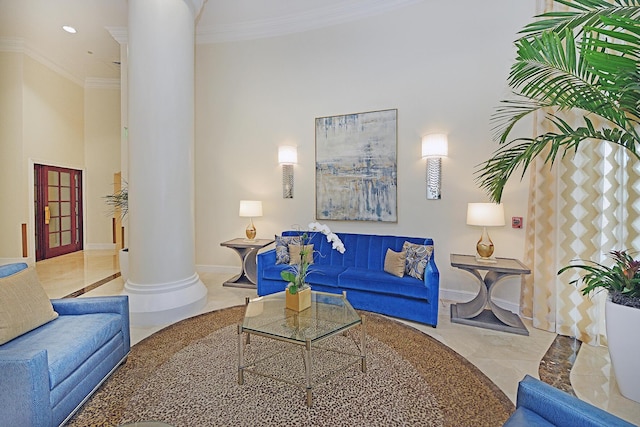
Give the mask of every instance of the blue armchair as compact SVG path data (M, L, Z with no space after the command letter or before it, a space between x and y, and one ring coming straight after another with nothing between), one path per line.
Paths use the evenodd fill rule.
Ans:
M603 410L591 405L552 386L530 376L526 375L524 379L519 383L517 394L516 410L503 426L509 427L532 426L542 427L547 426L596 427L633 427L633 425Z

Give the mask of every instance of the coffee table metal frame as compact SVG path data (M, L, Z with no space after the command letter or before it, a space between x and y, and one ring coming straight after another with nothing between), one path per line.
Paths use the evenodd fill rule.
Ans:
M358 315L346 298L346 293L336 294L312 291L312 307L300 312L296 312L285 308L285 292L278 293L252 299L247 298L243 323L238 325L238 385L244 385L244 373L248 372L266 377L298 387L306 391L306 405L311 408L313 402L312 391L314 384L312 376L313 350L315 348L351 356L358 356L357 360L346 364L319 379L316 383L329 379L333 375L359 363L362 372L366 373L366 339L365 316ZM302 346L305 371L305 383L301 384L284 378L279 378L257 370L256 365L274 355L246 364L244 353L244 346L250 344L250 335L256 335L296 345ZM360 327L359 354L320 347L319 343L331 337L341 333L346 335L347 331L359 325ZM246 340L242 338L246 333Z

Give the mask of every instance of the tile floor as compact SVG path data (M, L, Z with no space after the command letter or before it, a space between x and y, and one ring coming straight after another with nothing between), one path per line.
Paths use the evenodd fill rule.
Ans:
M533 328L530 321L524 320L530 332L529 337L451 323L449 319L449 307L452 301L442 301L438 328L407 322L412 326L432 336L456 351L478 367L515 402L517 383L526 374L538 377L541 360L555 339L555 334ZM59 298L71 295L79 297L120 294L123 289L123 281L118 275L119 270L117 256L113 251L101 251L96 250L75 253L39 262L36 267L43 286L51 298ZM606 348L582 345L570 373L571 384L576 396L640 426L640 404L622 397L617 389ZM245 297L257 296L253 290L225 287L221 284L232 275L215 273L200 273L201 280L208 288L208 302L202 311L206 312L244 303ZM132 327L132 344L136 343L167 325L154 327ZM547 360L545 365L566 366L566 360Z

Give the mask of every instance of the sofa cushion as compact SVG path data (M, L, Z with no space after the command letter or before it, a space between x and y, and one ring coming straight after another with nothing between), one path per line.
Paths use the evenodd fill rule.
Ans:
M424 272L433 251L433 245L420 245L409 242L404 242L403 249L406 253L406 264L405 273L420 280L424 280Z
M0 266L0 278L9 276L25 269L28 267L26 263L11 263L13 264L8 264Z
M367 291L374 293L400 295L408 297L427 300L429 294L428 290L425 286L424 282L409 276L405 276L401 278L387 274L383 271L377 271L353 267L349 267L338 277L338 284L340 288L345 290L352 289Z
M395 276L399 277L403 277L405 272L406 252L396 252L388 248L386 254L384 264L384 271Z
M46 349L49 368L50 389L52 389L66 378L94 353L121 331L122 327L122 316L115 313L97 313L93 314L73 315L64 315L9 342L3 348L10 350L18 350L26 352Z
M288 245L293 244L299 245L301 241L300 236L279 236L275 235L276 264L289 264L290 260L289 250Z
M53 309L51 303L38 278L34 267L29 267L7 277L0 278L0 345L1 345L54 319L59 316Z
M334 287L338 286L338 276L345 271L345 268L341 266L325 265L319 265L315 264L309 267L306 279L307 282L312 285L317 284Z

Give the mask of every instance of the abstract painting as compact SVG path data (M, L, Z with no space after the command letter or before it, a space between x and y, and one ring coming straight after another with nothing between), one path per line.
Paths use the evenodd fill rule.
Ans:
M397 222L397 163L396 159L397 139L397 109L386 110L328 117L316 118L316 220L343 220Z

